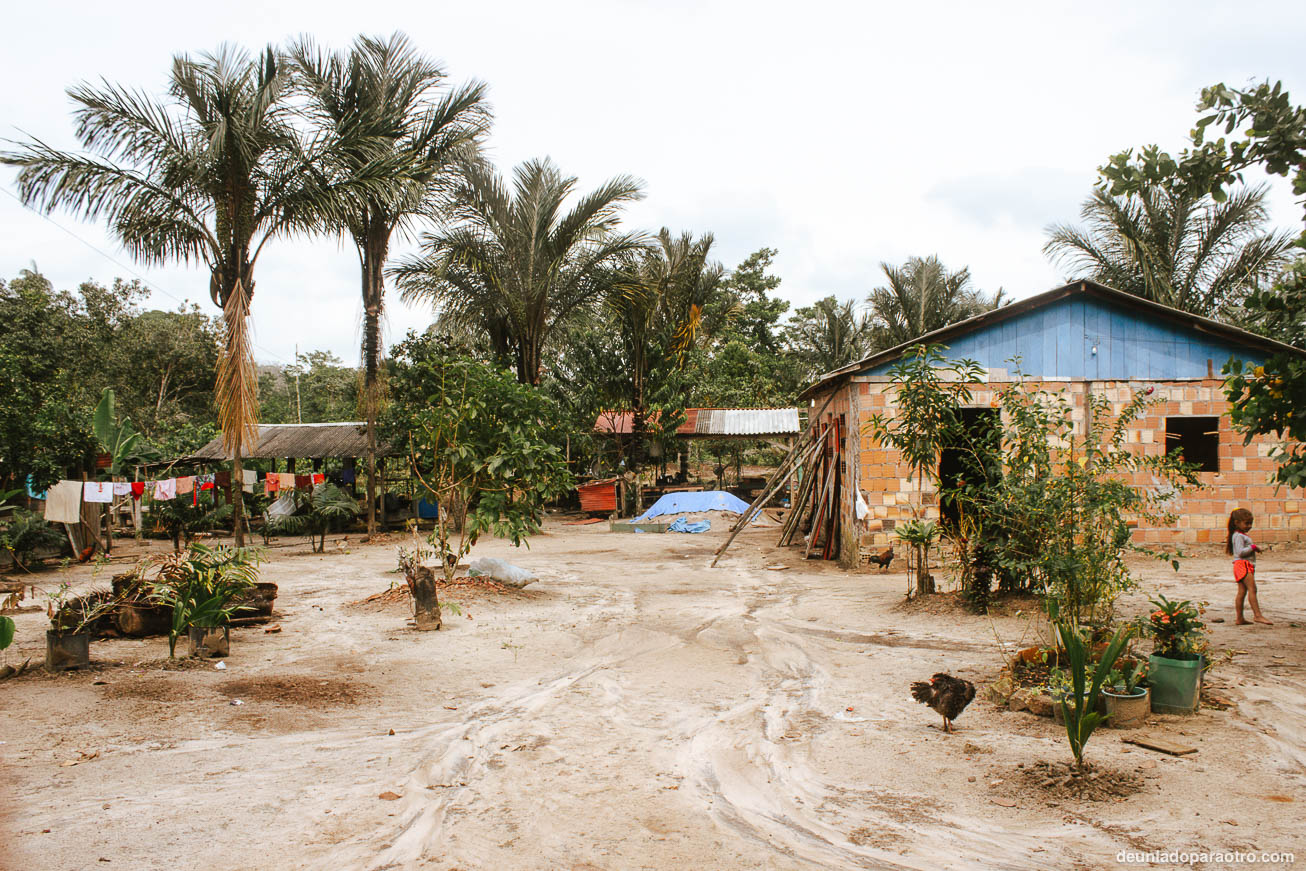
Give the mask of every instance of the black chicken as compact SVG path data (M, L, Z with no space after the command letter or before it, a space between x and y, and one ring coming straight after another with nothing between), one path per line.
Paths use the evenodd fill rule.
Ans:
M911 686L912 695L915 700L930 707L944 717L944 732L952 732L952 721L958 717L975 697L975 687L971 682L943 673L936 673L929 682L921 681L913 682Z

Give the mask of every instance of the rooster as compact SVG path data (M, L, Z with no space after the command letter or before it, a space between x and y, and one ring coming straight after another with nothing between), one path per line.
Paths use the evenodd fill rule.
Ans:
M935 673L929 682L922 681L912 682L911 691L914 700L929 706L944 718L944 732L952 732L952 720L958 717L975 697L975 687L971 682L943 673Z
M881 567L882 572L888 572L891 563L895 557L895 553L892 546L876 554L869 554L868 561Z

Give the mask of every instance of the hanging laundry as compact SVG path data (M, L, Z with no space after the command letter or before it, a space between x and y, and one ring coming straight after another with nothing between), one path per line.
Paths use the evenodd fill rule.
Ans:
M47 490L44 516L47 522L74 523L80 522L80 509L83 491L82 482L78 481L64 480L56 483Z
M258 480L258 474L255 470L245 469L242 472L242 489L246 492L252 493Z
M341 473L341 482L347 484L355 482L355 469L351 467L345 467Z
M112 483L91 482L84 482L83 501L90 503L112 503L113 487Z
M130 494L131 490L131 484L128 482L114 482L112 485L112 492L113 496L126 496Z
M310 487L313 482L313 476L308 474L302 475L297 474L295 477L295 484L296 488L305 488Z
M177 494L177 483L176 479L163 479L154 482L153 499L161 501L173 500Z
M183 495L189 495L195 490L195 478L192 476L180 477L176 479L176 493L178 496Z
M312 476L312 484L317 485L325 483L325 473L314 473Z
M32 499L41 500L47 499L47 491L43 491L38 494L33 487L33 479L31 475L28 475L26 479L26 489L28 497Z
M277 473L269 473L265 479L265 494L271 496L279 491L279 477Z
M145 482L134 482L129 485L133 500L140 500L145 490Z
M227 488L231 486L231 473L228 471L218 471L213 477L215 486L219 488Z
M296 485L296 475L293 473L279 473L280 489L295 489Z

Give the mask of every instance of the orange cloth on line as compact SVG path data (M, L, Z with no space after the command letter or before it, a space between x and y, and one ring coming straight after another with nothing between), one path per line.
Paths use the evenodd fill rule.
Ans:
M1233 562L1234 582L1240 582L1250 573L1254 573L1255 568L1255 564L1245 559L1240 559Z
M270 496L279 491L279 476L275 473L269 473L265 479L265 493Z
M195 485L195 478L191 475L186 477L180 477L176 479L176 495L182 495L189 494L193 492Z

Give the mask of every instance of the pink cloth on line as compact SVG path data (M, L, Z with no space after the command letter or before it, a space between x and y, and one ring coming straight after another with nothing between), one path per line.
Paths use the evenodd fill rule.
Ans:
M189 495L194 491L195 485L195 478L192 476L180 477L176 479L176 495Z
M176 496L176 479L162 479L154 482L154 486L153 499L162 501L173 500Z

